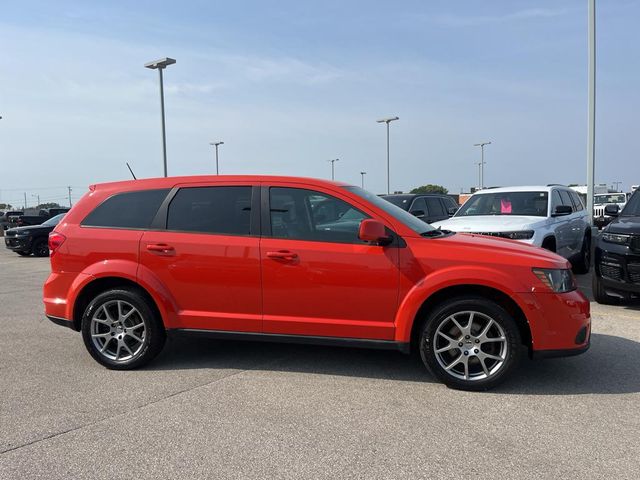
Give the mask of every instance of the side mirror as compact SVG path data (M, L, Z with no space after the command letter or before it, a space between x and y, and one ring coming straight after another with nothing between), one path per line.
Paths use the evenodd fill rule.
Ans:
M559 205L557 206L556 206L555 210L552 214L553 217L570 215L573 212L572 207L565 205Z
M604 211L605 215L606 215L613 217L617 217L619 214L620 209L618 205L606 205Z
M426 213L422 210L414 210L410 212L413 215L418 218L423 218L425 214Z
M450 207L448 210L448 215L451 216L455 215L459 208L457 207Z
M390 238L386 232L385 226L379 221L372 219L365 219L360 224L358 236L361 240L377 244L385 244L389 242Z

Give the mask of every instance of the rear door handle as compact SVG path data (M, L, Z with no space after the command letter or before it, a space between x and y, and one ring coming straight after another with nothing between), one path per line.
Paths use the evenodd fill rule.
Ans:
M175 255L175 248L169 245L165 244L146 244L146 248L149 252L160 255Z
M284 250L280 250L282 251L271 251L266 253L266 256L269 258L287 260L293 260L299 257L298 256L297 254L293 252Z

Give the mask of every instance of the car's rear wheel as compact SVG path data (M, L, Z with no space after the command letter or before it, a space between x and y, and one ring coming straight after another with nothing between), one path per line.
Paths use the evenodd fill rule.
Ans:
M589 272L591 263L591 236L586 233L583 239L581 251L579 255L573 264L573 269L574 273L579 274L585 274Z
M595 301L598 303L606 305L614 305L620 303L620 299L617 297L609 295L606 291L602 282L601 278L594 272L592 278L592 290Z
M34 244L32 248L33 254L38 257L45 257L49 256L49 251L48 244L47 240L43 239L38 239Z
M420 338L420 352L422 360L429 370L450 388L474 391L486 390L494 387L506 379L518 365L522 349L520 333L517 325L509 313L496 303L485 298L473 296L466 296L452 299L440 305L432 312L424 323Z
M18 251L15 253L17 253L21 256L30 256L31 254L31 252L29 251Z
M92 357L107 368L120 370L137 368L149 362L162 350L166 337L165 331L161 321L147 297L135 289L116 289L104 292L96 296L86 308L82 321L82 333L85 345Z

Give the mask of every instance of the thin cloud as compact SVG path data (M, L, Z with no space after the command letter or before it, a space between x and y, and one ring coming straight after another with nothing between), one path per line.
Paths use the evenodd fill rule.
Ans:
M441 25L451 27L457 27L478 26L483 25L509 22L514 21L522 21L538 19L545 19L559 17L567 14L570 10L565 8L561 9L535 8L533 9L527 9L500 15L464 16L448 15L438 15L434 17L435 22Z

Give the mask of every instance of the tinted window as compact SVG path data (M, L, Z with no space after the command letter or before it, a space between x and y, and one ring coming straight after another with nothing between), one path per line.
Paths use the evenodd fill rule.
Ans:
M179 190L169 205L167 223L167 230L235 235L250 235L251 194L252 188L248 186L218 186L216 187L203 187L183 188Z
M636 191L631 197L625 207L621 213L622 216L640 216L640 190L636 190Z
M65 215L65 213L63 213L55 216L47 220L40 225L44 226L56 226L62 219Z
M445 211L439 198L435 197L425 197L426 202L429 216L442 216L446 215Z
M276 238L345 243L362 243L358 236L359 227L362 220L369 217L348 203L332 196L311 190L291 188L279 188L275 187L270 189L270 215L272 236Z
M114 195L106 200L98 206L86 217L82 223L83 226L94 226L120 228L133 228L144 229L149 227L160 205L168 193L168 189L162 189L160 190L148 190L129 192Z
M426 215L427 213L427 207L425 203L424 198L421 197L416 199L415 200L411 206L410 210L410 214L411 213L415 215L417 211L422 211L422 215Z
M443 197L443 199L445 202L445 206L447 209L454 208L458 208L458 206L454 199L450 197Z
M562 204L566 206L570 206L575 212L575 208L571 200L568 192L563 190L558 190L559 193L562 200Z
M454 217L466 216L489 215L506 215L547 216L547 211L548 193L540 191L520 192L506 192L484 193L474 194L460 209Z
M573 191L569 192L571 196L577 211L580 211L584 209L584 206L580 197L577 192Z

